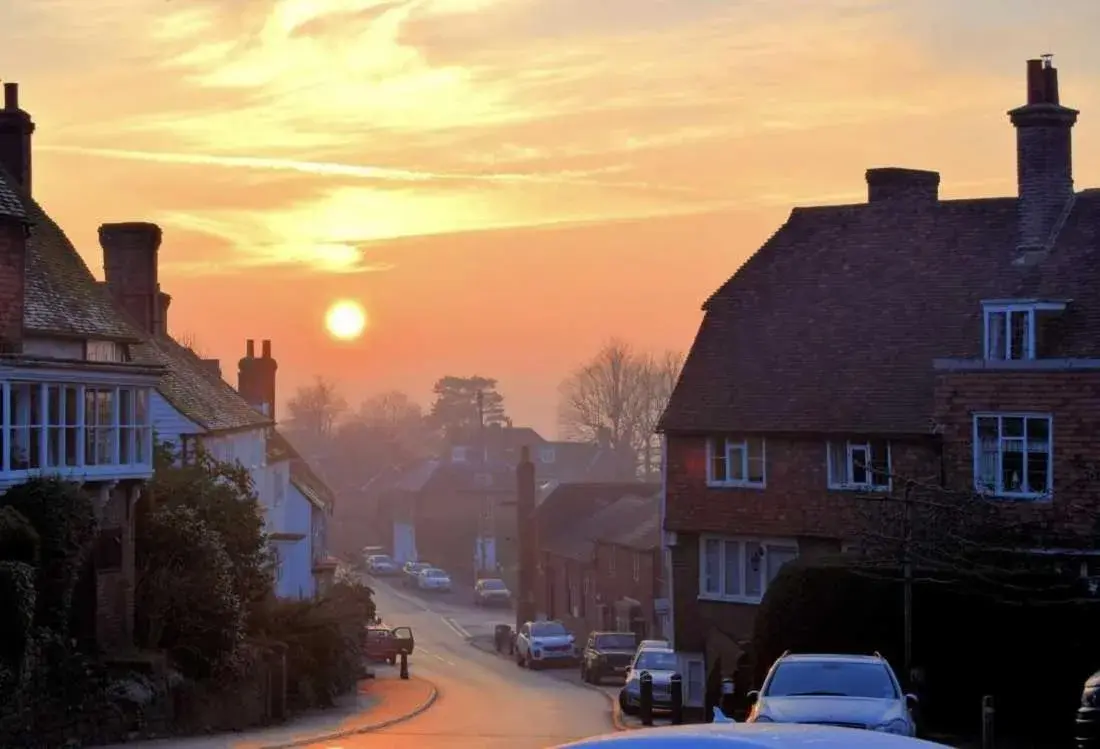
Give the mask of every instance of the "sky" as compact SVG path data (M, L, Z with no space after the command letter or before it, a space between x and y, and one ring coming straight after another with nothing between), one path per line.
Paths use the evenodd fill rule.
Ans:
M19 82L21 104L36 118L34 191L100 279L103 268L95 229L107 221L154 221L163 227L160 285L173 296L168 325L207 356L220 358L231 383L247 338L272 339L282 400L320 374L336 382L351 402L396 387L427 405L433 380L447 374L496 377L514 422L555 434L559 381L614 336L649 351L688 350L701 318L700 304L784 221L792 206L863 201L867 167L900 166L940 170L944 198L1011 194L1015 188L1014 135L1005 113L1025 100L1025 59L1054 52L1065 104L1083 111L1074 135L1077 186L1100 186L1100 2L1083 0L508 0L36 0L0 3L0 79ZM333 340L324 330L325 310L338 299L357 300L370 318L365 335L351 342Z

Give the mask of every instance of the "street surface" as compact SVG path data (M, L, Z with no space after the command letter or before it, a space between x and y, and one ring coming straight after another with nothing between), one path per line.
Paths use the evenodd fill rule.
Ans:
M612 730L610 702L604 693L581 686L573 670L534 672L519 668L511 660L478 650L467 642L468 637L492 633L494 623L514 623L511 609L482 609L474 607L469 592L435 595L399 589L396 578L392 584L369 578L367 582L375 589L378 614L388 626L412 626L416 649L409 661L410 672L435 683L440 696L431 708L416 718L380 731L310 745L309 749L541 749Z

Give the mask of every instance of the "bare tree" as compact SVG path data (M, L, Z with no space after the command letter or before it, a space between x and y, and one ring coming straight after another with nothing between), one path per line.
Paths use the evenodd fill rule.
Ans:
M565 437L585 441L605 439L612 450L628 450L636 454L648 479L656 469L654 429L678 376L683 356L671 352L655 357L635 351L630 345L619 339L612 339L591 360L574 371L560 386L559 424Z
M176 341L181 345L189 349L200 358L207 358L203 348L196 335L193 331L186 331L175 337Z
M334 435L337 422L347 409L347 403L333 382L321 376L317 376L311 385L300 387L287 405L290 416L290 429L298 434L301 439L306 440L312 445L318 446L328 441Z

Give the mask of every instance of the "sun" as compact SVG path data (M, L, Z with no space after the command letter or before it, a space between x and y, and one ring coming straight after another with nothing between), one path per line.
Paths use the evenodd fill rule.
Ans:
M334 302L328 309L325 316L325 326L330 335L337 339L349 341L360 337L367 325L367 318L365 310L358 302L344 299Z

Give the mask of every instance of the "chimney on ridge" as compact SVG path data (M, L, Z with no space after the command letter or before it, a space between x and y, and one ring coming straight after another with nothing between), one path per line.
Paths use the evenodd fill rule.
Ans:
M28 113L20 108L18 84L13 82L4 82L3 87L3 107L0 111L0 166L26 194L31 195L31 168L32 158L31 137L36 127Z
M868 188L868 202L874 204L886 202L933 203L938 202L938 189L940 182L939 172L896 167L881 167L867 170L865 176Z
M1023 251L1045 250L1073 192L1071 134L1079 112L1060 105L1057 70L1050 54L1027 61L1027 104L1008 112L1017 134L1018 228L1018 250Z
M222 375L220 360L216 358L205 358L201 360L203 364L211 374L221 379Z
M116 301L139 325L149 335L165 335L167 331L167 310L171 297L160 291L158 279L158 257L162 236L161 228L155 224L142 222L102 224L99 228L99 239L103 251L106 285Z
M238 378L238 393L254 408L275 421L276 380L277 362L272 356L271 340L262 340L262 357L255 357L255 341L250 339L246 341L246 356L239 361Z

